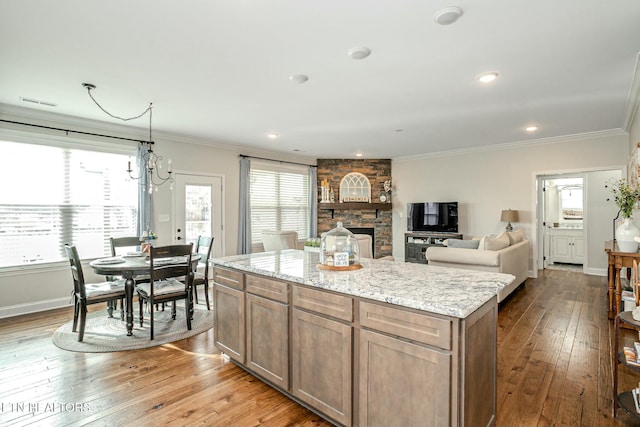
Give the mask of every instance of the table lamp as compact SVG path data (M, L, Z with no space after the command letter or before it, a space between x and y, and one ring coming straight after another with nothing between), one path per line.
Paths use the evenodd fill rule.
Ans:
M517 210L513 210L510 209L506 210L502 210L501 215L501 221L504 222L508 222L508 225L506 227L506 231L513 231L513 226L512 228L511 222L518 222L519 220L519 215Z

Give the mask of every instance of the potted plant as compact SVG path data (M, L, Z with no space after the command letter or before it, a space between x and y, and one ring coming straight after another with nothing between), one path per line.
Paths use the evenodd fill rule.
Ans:
M619 213L623 218L623 222L616 228L615 237L617 243L620 250L624 252L637 252L638 248L638 243L634 238L640 235L640 229L636 227L631 218L633 214L633 210L640 197L640 188L631 186L626 179L622 178L611 182L611 191L614 197L614 201L620 210Z

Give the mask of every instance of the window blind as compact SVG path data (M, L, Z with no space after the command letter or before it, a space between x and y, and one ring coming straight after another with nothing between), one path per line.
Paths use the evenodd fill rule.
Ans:
M68 243L75 244L83 259L110 255L109 237L114 236L136 235L138 182L127 180L125 171L129 155L44 145L0 141L0 157L4 166L0 170L0 181L2 189L0 201L0 268L62 261L66 259L64 244Z
M303 166L288 165L253 162L250 173L250 197L252 246L262 244L262 230L295 230L298 234L299 240L308 238L309 222L309 183L308 168Z

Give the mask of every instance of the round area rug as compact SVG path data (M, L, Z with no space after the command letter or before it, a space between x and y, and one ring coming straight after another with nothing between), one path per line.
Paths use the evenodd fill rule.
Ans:
M52 337L53 343L61 349L79 352L113 352L152 347L180 340L203 332L213 327L214 318L213 311L197 309L194 310L194 317L192 321L192 330L187 330L184 309L178 306L176 320L171 319L171 311L169 306L166 311L158 311L154 313L154 340L150 340L149 321L149 314L145 312L144 326L140 327L137 312L134 312L134 327L132 336L127 336L126 329L126 322L120 320L120 313L115 313L113 318L108 317L105 309L88 313L83 342L78 342L78 332L72 332L72 320L66 323L55 331Z

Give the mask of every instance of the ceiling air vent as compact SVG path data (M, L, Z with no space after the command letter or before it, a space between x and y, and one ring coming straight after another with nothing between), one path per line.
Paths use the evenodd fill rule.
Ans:
M19 99L24 102L36 104L51 107L56 107L59 105L54 103L35 99L31 98L21 97Z

